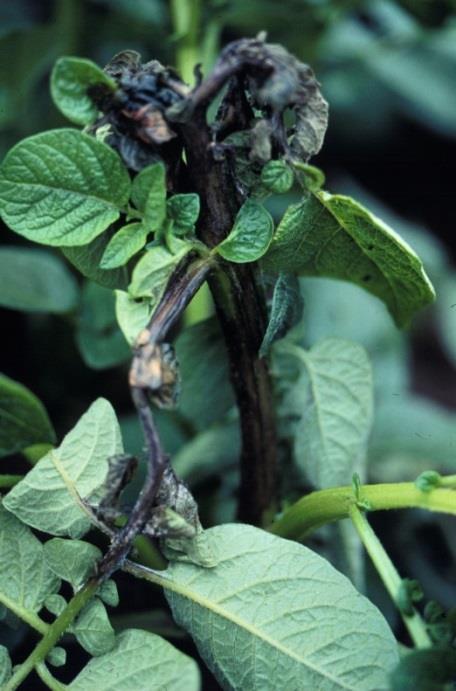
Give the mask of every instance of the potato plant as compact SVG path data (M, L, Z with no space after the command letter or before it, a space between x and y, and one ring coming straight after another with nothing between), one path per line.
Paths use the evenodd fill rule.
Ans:
M5 691L16 689L35 671L50 689L158 689L196 691L201 686L198 663L155 632L133 628L115 634L108 612L120 602L115 577L119 571L163 590L174 619L195 641L200 657L224 689L250 690L351 689L358 691L416 688L444 688L455 676L455 618L424 599L417 581L402 579L368 522L372 511L415 508L456 515L456 478L429 470L405 483L364 484L365 458L373 415L373 389L370 359L361 344L329 337L304 350L298 334L306 322L299 277L344 279L383 303L399 329L407 326L419 310L434 300L434 290L417 254L394 230L353 198L324 190L325 174L308 162L322 148L329 108L311 68L261 35L227 44L207 77L196 67L193 88L175 71L126 49L102 68L84 58L61 57L51 76L51 98L73 126L41 132L16 143L0 166L0 214L10 230L33 242L56 249L88 280L80 348L94 362L115 363L131 356L128 383L144 438L144 453L138 458L124 445L113 402L97 398L63 439L58 442L44 407L26 387L4 376L0 381L1 406L5 413L0 431L1 454L30 449L31 469L24 476L0 475L3 492L0 520L0 603L2 617L19 618L35 631L39 642L26 659L11 659L5 646L0 647L0 680ZM334 537L343 553L354 554L350 521L367 552L406 625L407 646L400 646L381 612L330 561L301 543L317 530L337 523ZM237 498L236 519L203 530L197 503L180 475L190 456L197 477L218 463L228 493ZM23 269L62 286L68 305L76 288L57 263L31 250ZM194 418L197 435L170 456L165 435L167 414ZM184 311L203 286L209 286L215 314L179 335ZM58 680L69 635L92 657L69 685ZM115 300L116 328L96 311L105 300ZM280 198L282 213L271 215L271 197ZM286 203L290 189L300 189L298 202ZM104 334L101 347L93 348L93 331ZM229 364L230 385L223 370L225 353ZM296 496L296 487L308 488L303 497Z

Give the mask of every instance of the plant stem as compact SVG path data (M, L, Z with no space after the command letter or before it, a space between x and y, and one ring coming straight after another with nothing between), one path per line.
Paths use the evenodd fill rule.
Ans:
M442 476L439 481L438 486L452 489L456 489L456 474L453 475L443 476Z
M398 599L402 581L394 565L364 515L354 502L349 509L350 516L355 528L388 592L398 609L412 640L416 647L421 648L431 647L432 643L422 619L412 606L410 614L405 613L398 603Z
M41 663L56 644L61 636L68 628L85 605L88 603L95 593L99 585L98 579L91 579L69 602L66 608L49 627L46 633L26 660L20 665L19 665L7 684L3 687L3 691L13 691L17 688L39 663Z
M20 475L0 475L0 488L10 488L17 484L20 480L22 480L24 476Z
M68 688L68 687L60 682L52 675L47 667L44 662L41 662L36 665L36 671L43 682L53 691L63 691Z
M275 534L294 540L303 540L309 533L324 525L348 517L352 505L357 502L351 486L345 486L313 492L299 500L289 508L268 529ZM390 483L392 484L361 485L358 501L366 502L370 510L382 510L412 508L419 508L456 515L456 492L450 489L442 488L436 488L429 492L424 492L418 489L414 483Z
M199 47L199 28L201 8L200 0L171 0L171 12L174 28L178 40L176 55L177 68L184 81L188 83L192 82L194 78L193 68L200 62Z

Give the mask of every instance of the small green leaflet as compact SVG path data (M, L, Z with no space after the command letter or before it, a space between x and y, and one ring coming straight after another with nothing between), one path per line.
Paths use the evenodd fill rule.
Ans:
M70 540L59 538L54 538L44 543L44 553L48 566L57 577L70 583L76 591L83 585L88 578L94 574L96 562L101 558L102 554L100 550L92 544L79 540Z
M174 253L172 253L162 245L158 245L148 250L138 262L133 270L132 279L128 291L133 298L147 297L151 299L152 306L156 306L163 294L170 277L179 264L192 248L191 244L176 239L176 242L180 242L180 249Z
M167 202L167 213L170 219L174 220L174 232L176 235L183 234L193 228L198 218L200 210L200 204L199 195L192 193L187 194L177 194L170 197Z
M60 667L66 664L67 657L66 650L60 646L56 646L50 651L46 657L46 661L51 665L55 667Z
M291 275L282 272L275 283L268 325L260 347L259 353L261 357L267 355L272 344L285 336L289 329L299 321L303 312L303 302L301 297L299 283L297 278Z
M274 228L273 219L267 210L258 202L248 199L243 205L237 214L233 228L226 239L217 246L216 250L223 258L236 263L245 263L255 261L264 255L268 248L271 241Z
M18 616L27 621L27 614L38 612L49 595L58 592L60 585L60 580L49 567L45 558L42 544L33 534L31 530L0 505L0 603L10 609Z
M98 110L89 94L91 88L97 87L100 92L114 92L117 88L116 83L92 61L83 58L69 57L61 57L56 63L52 72L50 83L52 97L55 104L67 119L79 125L86 125L91 123L97 118Z
M292 187L294 180L293 171L287 163L281 160L276 160L272 161L269 161L263 168L261 172L261 181L265 187L273 193L280 194L287 192Z
M38 443L46 443L53 444L55 440L55 433L45 409L42 404L26 387L0 373L0 457L16 452Z
M103 232L108 226L119 218L120 211L127 203L130 191L130 181L128 173L117 153L108 146L85 134L73 129L61 129L46 132L29 137L16 144L7 154L0 168L0 213L5 223L14 231L31 240L49 245L84 245Z
M299 379L293 383L286 395L282 408L287 415L298 422L294 425L293 438L295 460L309 482L317 489L349 484L353 473L362 470L365 458L367 442L373 419L373 387L371 366L366 352L360 345L339 339L327 338L308 351L285 342L278 347L277 357L296 358L299 368Z
M224 689L236 691L291 689L311 689L367 691L383 691L388 689L388 675L398 662L397 644L391 631L379 611L364 597L358 593L349 581L320 556L299 544L279 538L251 526L237 524L220 526L204 531L223 557L213 569L207 569L174 561L164 575L154 575L154 581L163 586L175 620L192 635L204 660Z
M169 643L155 634L135 629L129 629L116 636L115 646L111 651L90 661L67 688L71 691L86 691L91 688L100 691L137 691L143 688L152 691L200 691L200 677L198 668L194 660L177 650Z
M277 229L268 252L263 259L266 268L303 275L312 275L343 279L356 283L384 301L398 326L406 326L416 311L434 300L434 291L419 259L411 248L390 228L361 205L348 197L321 192L310 194L297 204L291 205L285 213Z
M148 232L156 232L161 228L166 216L166 171L163 163L157 162L146 167L134 178L131 191L131 198L136 207L144 214L143 223Z
M45 455L25 477L8 494L3 500L5 507L25 523L44 532L59 536L80 537L90 529L90 520L79 499L86 499L104 483L108 470L108 457L123 452L119 426L112 406L104 399L100 398L94 402L72 430L67 434L59 447Z
M115 308L117 321L123 333L125 338L130 345L134 344L140 331L146 326L152 313L152 309L150 301L146 298L136 300L127 293L118 289L115 293L116 299Z
M124 265L138 252L143 248L146 243L148 232L141 223L135 222L124 226L116 232L107 245L100 262L100 268L105 269L113 269Z
M115 633L112 627L104 604L96 597L86 605L77 618L71 629L75 635L80 645L89 653L93 656L100 656L112 650L115 644Z
M86 245L73 247L62 247L60 248L64 255L79 271L84 276L104 287L114 289L125 289L128 285L129 280L127 268L123 266L116 269L101 269L99 265L107 245L112 237L109 229Z
M2 288L0 292L0 305L18 310L38 312L65 313L75 308L78 300L78 286L70 272L60 258L42 249L7 246L2 246L0 250L0 273L2 280Z

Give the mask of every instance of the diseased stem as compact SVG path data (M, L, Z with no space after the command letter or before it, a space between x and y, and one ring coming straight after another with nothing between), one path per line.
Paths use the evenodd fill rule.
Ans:
M99 585L99 579L91 579L69 602L66 608L49 627L46 633L41 640L23 663L16 668L16 670L2 691L14 691L26 678L31 673L35 667L43 661L86 604L91 600Z
M422 619L412 606L410 614L405 613L399 605L398 600L402 581L393 563L384 549L380 541L372 529L365 516L354 502L349 509L350 517L360 538L388 592L398 609L412 640L416 647L421 648L431 647L432 643Z
M371 511L382 510L416 508L456 515L456 491L444 488L437 488L427 492L419 490L414 483L391 483L389 484L361 485L359 493L359 498L355 497L352 486L332 488L314 492L299 500L285 511L269 528L272 533L287 538L299 541L321 526L348 517L352 505L358 503L365 503Z

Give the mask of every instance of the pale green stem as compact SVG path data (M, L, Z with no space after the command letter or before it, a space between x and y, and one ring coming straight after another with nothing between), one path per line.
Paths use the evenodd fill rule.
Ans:
M174 30L177 35L177 49L176 56L177 68L184 81L190 84L194 81L193 71L196 64L200 63L199 38L199 29L201 9L201 4L200 0L171 0L171 12Z
M439 487L443 487L452 489L456 489L456 475L447 475L449 476L444 476L440 478L438 485Z
M414 608L411 614L406 614L399 606L398 602L402 581L394 565L364 515L354 502L349 509L350 517L366 550L370 557L389 594L398 609L412 640L416 647L421 648L431 647L432 642L426 630L425 624Z
M50 672L44 662L42 662L36 665L36 670L39 676L44 683L53 691L65 691L68 687L56 679Z
M86 584L70 601L64 610L48 628L46 633L25 661L17 667L9 682L4 686L2 691L13 691L18 688L35 667L40 664L44 660L63 634L68 628L82 609L90 600L96 592L100 584L94 579Z
M427 492L418 489L414 483L393 483L389 484L362 485L357 499L351 486L332 488L314 492L302 498L286 510L269 528L270 532L294 540L303 540L309 533L324 525L348 517L351 507L354 503L365 504L371 511L395 509L416 508L456 515L456 491L445 488L437 488Z
M0 591L0 603L15 614L19 618L29 625L33 629L42 634L46 634L50 626L44 622L36 613L23 607L18 603L10 599L2 593Z
M23 475L0 475L0 489L11 488L23 479Z

